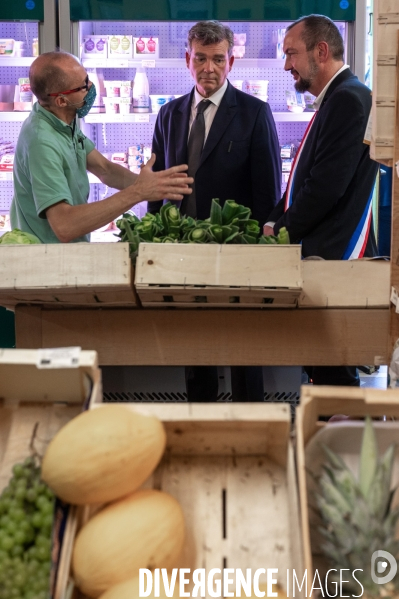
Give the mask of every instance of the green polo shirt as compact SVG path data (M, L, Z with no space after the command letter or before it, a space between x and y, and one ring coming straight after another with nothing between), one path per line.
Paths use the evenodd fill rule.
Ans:
M22 125L16 148L14 162L14 192L10 212L11 226L35 235L44 243L60 243L47 221L45 210L62 200L73 205L86 204L90 190L86 167L87 155L94 149L94 145L80 130L77 124L69 126L36 102L29 116ZM89 241L89 235L74 239L74 242Z

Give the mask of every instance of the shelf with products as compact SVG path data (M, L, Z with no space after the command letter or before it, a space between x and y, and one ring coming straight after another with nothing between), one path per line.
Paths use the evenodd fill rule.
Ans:
M15 112L0 112L0 122L22 122L29 116L30 112L31 111L21 112L13 111Z
M110 59L99 58L95 59L83 59L82 63L85 68L136 68L140 67L151 68L164 68L173 69L186 68L186 62L184 58L133 59L129 58L112 58ZM259 68L280 69L284 68L285 59L257 58L235 58L234 68Z
M9 56L5 57L0 57L0 68L1 66L12 67L30 67L32 63L35 59L37 57L18 57Z
M85 123L90 124L105 124L122 123L126 124L137 123L155 123L157 117L157 113L144 113L116 114L99 113L95 114L90 114L85 117ZM277 122L309 122L314 114L313 112L294 113L286 111L288 112L273 112L274 120Z

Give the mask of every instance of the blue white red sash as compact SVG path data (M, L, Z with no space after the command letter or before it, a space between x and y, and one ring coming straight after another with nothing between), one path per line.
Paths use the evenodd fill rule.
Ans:
M358 259L363 257L366 248L371 224L372 214L372 201L373 191L372 191L362 216L350 241L345 251L342 259L347 260Z
M293 198L293 193L295 174L296 168L300 158L302 151L304 147L310 130L317 113L316 111L312 117L308 125L292 164L291 170L288 181L286 191L286 195L284 211L285 211L291 206Z

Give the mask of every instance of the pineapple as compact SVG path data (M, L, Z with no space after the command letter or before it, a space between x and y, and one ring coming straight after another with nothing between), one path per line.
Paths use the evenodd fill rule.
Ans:
M324 524L318 529L325 539L320 548L327 559L331 568L355 570L361 569L354 574L364 588L363 598L399 598L399 574L390 582L384 585L376 584L371 577L371 557L376 550L385 550L397 559L399 552L399 542L395 537L396 526L399 519L399 507L392 508L393 493L390 489L395 450L393 445L389 447L383 456L379 459L376 438L371 419L367 417L363 435L359 467L358 481L342 459L324 445L327 460L319 480L319 494L315 497ZM353 578L343 589L344 594L360 595L361 588Z

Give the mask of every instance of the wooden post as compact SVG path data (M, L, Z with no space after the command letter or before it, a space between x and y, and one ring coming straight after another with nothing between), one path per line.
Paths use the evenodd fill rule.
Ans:
M397 37L396 70L396 90L395 113L395 134L394 149L393 172L392 203L391 245L391 286L399 292L399 180L397 168L397 164L399 161L399 31ZM390 351L399 337L399 315L396 311L396 306L391 305L390 340Z

